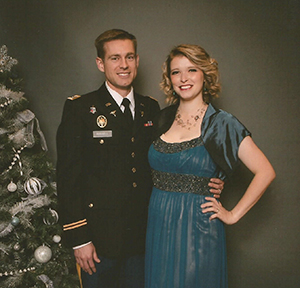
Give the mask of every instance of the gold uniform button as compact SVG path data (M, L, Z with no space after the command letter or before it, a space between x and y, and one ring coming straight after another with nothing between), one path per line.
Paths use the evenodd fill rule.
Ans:
M91 202L88 206L90 207L88 208L93 208L94 204L92 203Z
M133 174L134 173L136 172L136 168L134 166L132 169Z
M133 159L135 156L135 152L132 152L131 155Z
M131 139L132 144L135 140L135 138L133 136Z
M102 138L99 142L100 144L104 144L104 140Z
M136 188L137 186L136 182L133 182L133 187Z

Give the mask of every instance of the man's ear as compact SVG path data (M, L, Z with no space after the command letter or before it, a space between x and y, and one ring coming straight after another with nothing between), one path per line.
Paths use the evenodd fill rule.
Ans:
M136 58L137 67L139 67L139 55L137 53Z
M98 57L96 59L96 64L98 68L101 72L105 72L104 66L104 62L103 62L102 58Z

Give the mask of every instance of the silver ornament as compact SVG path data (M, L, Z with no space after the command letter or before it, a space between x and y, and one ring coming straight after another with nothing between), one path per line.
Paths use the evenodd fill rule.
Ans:
M21 247L19 243L16 243L13 247L15 251L19 251Z
M9 192L14 192L17 190L17 186L15 183L14 184L12 180L8 185L7 188Z
M42 193L43 189L47 186L45 182L42 180L38 178L34 177L30 178L24 183L24 189L28 195L38 195Z
M59 243L61 240L61 236L59 235L54 235L53 238L52 238L55 243Z
M34 255L35 259L40 263L46 263L50 260L52 256L52 252L50 248L44 245L39 247L35 250Z
M57 223L59 218L58 213L53 209L49 208L49 209L46 214L43 218L43 220L44 224L49 225L53 225Z
M13 218L12 216L11 224L15 227L20 223L20 219L18 217L14 216Z

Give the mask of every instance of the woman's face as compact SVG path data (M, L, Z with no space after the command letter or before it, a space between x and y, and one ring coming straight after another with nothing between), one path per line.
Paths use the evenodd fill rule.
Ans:
M187 58L184 56L177 56L170 62L170 76L172 84L174 90L180 97L180 101L187 101L195 99L197 97L201 97L203 100L202 94L204 78L204 75L200 68L199 68Z

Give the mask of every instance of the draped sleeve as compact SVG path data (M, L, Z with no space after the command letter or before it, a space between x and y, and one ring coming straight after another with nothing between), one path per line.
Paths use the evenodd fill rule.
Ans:
M219 109L214 108L210 103L205 116L202 123L202 137L206 148L212 158L219 167L223 170L227 177L231 177L234 171L240 163L238 156L238 152L239 146L243 139L247 136L251 136L251 134L245 126L235 117L229 113Z

